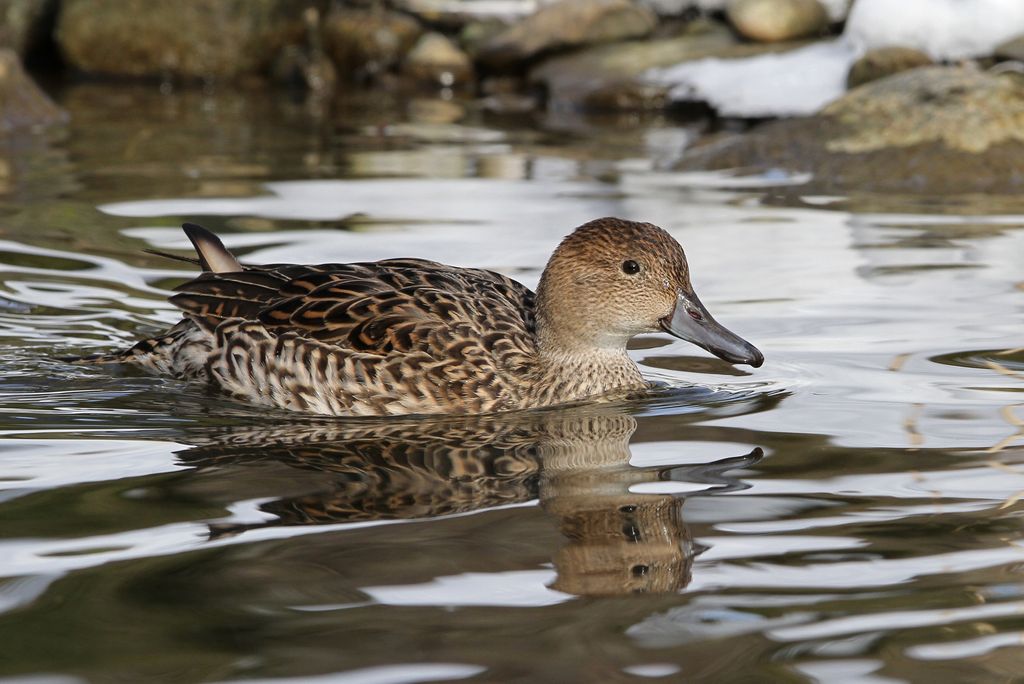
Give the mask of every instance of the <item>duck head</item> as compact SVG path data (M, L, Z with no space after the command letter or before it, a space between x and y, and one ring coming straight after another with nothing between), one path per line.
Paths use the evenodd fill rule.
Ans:
M629 339L639 333L664 331L694 344L731 363L761 367L764 357L758 349L717 322L699 300L690 282L687 263L681 246L664 230L654 225L613 218L603 218L584 224L563 240L547 264L537 290L537 325L542 347L548 346L564 351L585 349L624 350Z

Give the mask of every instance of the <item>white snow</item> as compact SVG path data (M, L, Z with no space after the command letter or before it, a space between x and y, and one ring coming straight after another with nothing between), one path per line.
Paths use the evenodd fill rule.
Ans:
M725 116L749 117L794 116L813 114L845 91L846 76L855 54L852 48L842 40L834 40L779 54L770 54L744 59L705 59L686 62L648 74L649 78L659 83L673 84L668 96L675 101L705 101Z
M990 55L999 44L1024 33L1024 0L898 0L857 0L850 14L843 37L859 52L877 48L898 46L918 49L936 60L957 60Z

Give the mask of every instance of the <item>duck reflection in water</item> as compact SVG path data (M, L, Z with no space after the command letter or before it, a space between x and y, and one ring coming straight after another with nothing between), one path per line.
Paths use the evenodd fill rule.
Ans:
M636 493L629 490L635 485L676 480L707 485L699 494L740 490L747 485L727 472L753 465L763 457L760 447L740 456L692 466L631 467L629 442L638 424L632 416L611 409L590 407L510 416L392 422L289 425L275 429L209 432L192 440L204 443L177 455L186 463L201 468L269 460L322 474L326 486L316 492L278 498L259 507L275 519L252 524L211 524L210 537L224 537L267 526L332 524L365 521L426 519L539 500L542 509L552 515L566 541L552 559L558 574L552 589L587 596L679 591L689 584L693 559L702 549L694 543L682 516L685 494Z

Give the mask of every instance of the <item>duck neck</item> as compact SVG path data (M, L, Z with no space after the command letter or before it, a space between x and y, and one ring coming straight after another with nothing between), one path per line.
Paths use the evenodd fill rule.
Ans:
M538 386L551 395L550 403L563 403L620 390L640 389L647 386L639 370L626 351L626 339L601 338L596 339L582 331L565 330L563 326L551 326L542 316L538 318L538 337L537 358Z

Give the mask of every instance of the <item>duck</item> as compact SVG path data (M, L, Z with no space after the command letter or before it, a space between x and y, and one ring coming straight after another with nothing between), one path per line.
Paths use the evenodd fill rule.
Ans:
M192 222L182 226L198 257L157 254L195 263L203 272L176 288L169 301L184 313L181 320L169 329L121 351L77 359L84 363L123 364L184 380L205 382L243 402L324 416L469 415L542 408L640 392L651 387L627 353L627 341L640 333L665 332L694 344L731 363L761 367L764 357L756 347L716 322L694 292L683 248L668 232L653 224L608 217L587 222L562 240L544 268L536 292L500 273L412 258L396 258L358 263L242 265L214 233Z

